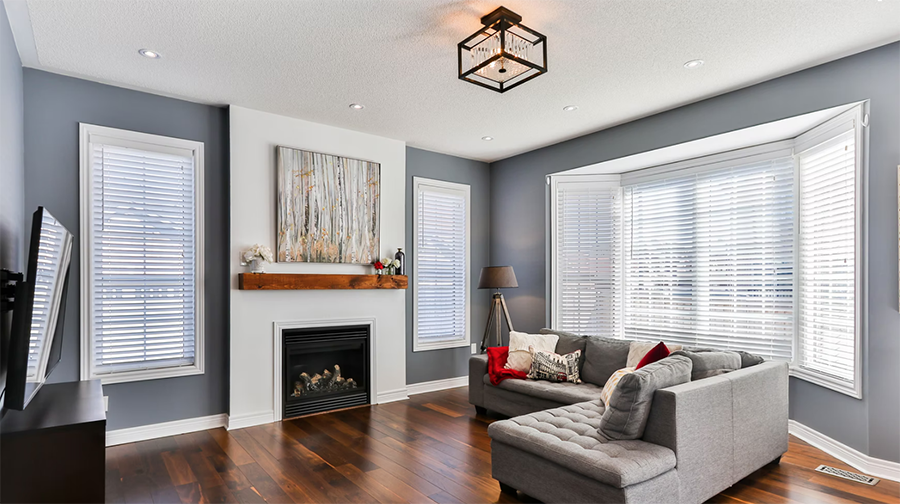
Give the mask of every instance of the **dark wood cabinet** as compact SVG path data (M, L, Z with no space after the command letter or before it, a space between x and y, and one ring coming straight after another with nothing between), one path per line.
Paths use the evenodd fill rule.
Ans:
M105 499L105 442L106 420L101 383L98 380L44 385L24 411L7 411L0 424L0 502L83 502L102 503Z

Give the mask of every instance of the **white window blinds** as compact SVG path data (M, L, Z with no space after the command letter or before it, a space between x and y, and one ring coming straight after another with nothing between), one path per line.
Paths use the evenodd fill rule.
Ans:
M810 370L852 386L855 380L856 344L856 189L857 185L856 166L855 131L851 130L799 153L800 183L800 256L798 365L803 369Z
M90 146L90 263L91 375L99 376L122 372L194 365L196 338L196 232L195 169L193 156L92 142Z
M579 334L613 335L615 331L615 316L616 308L614 283L617 278L619 246L615 243L620 207L618 183L595 181L557 182L555 196L555 247L556 275L554 299L555 305L553 326L559 329Z
M416 232L414 256L415 350L464 346L469 344L468 324L469 258L469 186L416 178Z
M769 358L789 360L792 352L794 259L793 160L789 156L632 185L623 189L623 336L628 339L663 341L693 346L746 350Z

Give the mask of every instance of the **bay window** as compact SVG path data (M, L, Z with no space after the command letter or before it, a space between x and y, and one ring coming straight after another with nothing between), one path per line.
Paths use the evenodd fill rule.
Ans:
M552 176L550 196L551 287L550 324L563 331L649 341L662 341L697 347L744 350L772 359L790 361L793 375L860 398L860 282L862 155L861 149L863 106L854 107L794 138L618 174L561 174Z

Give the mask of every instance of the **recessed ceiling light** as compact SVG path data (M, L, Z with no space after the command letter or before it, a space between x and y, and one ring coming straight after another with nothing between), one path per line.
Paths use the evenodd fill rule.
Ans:
M162 56L159 53L152 50L146 49L139 49L139 54L145 57L152 59L158 59Z
M482 140L487 141L492 141L493 139L493 137L491 136L484 136L483 135Z
M696 60L691 60L685 63L684 67L688 69L695 69L703 65L704 61L700 59L694 59Z
M574 105L564 106L563 111L564 111L568 112L577 110L578 108L578 107Z
M362 110L364 107L364 105L356 103L351 103L348 107L354 110Z

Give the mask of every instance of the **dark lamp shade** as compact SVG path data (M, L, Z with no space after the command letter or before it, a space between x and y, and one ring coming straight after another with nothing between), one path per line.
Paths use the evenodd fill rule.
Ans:
M496 266L492 267L484 267L481 271L478 289L495 288L516 288L518 286L515 274L511 266Z

